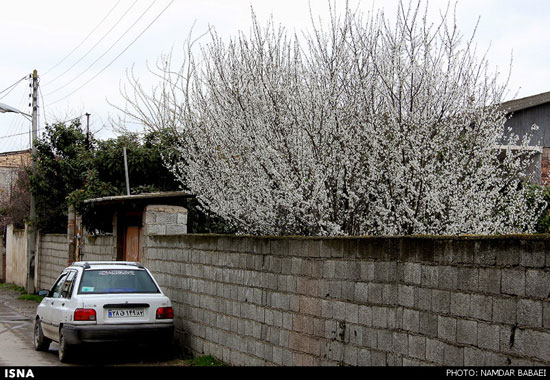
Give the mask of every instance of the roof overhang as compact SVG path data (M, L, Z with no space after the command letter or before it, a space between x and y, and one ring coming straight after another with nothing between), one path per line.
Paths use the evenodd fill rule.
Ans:
M177 191L173 192L144 193L133 195L111 196L99 198L89 199L84 201L85 204L101 205L114 204L122 204L127 202L144 201L142 202L153 201L157 201L165 199L184 198L191 198L196 196L187 192Z
M513 100L501 103L500 108L506 112L511 113L538 106L543 104L550 103L550 92L543 93L518 99Z

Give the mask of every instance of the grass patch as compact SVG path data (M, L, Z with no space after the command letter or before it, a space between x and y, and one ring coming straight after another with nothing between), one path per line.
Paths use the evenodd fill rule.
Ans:
M34 301L39 303L42 301L43 297L39 296L36 294L27 294L25 288L13 284L5 283L0 283L0 290L4 290L13 291L19 293L20 293L18 299L23 300L27 300Z
M193 358L185 357L175 358L170 360L164 361L157 363L157 365L170 366L179 366L188 367L192 366L209 367L224 367L229 365L216 359L210 355L204 355L206 356L192 357Z
M216 359L212 356L211 355L207 355L205 356L196 357L187 360L189 366L214 366L212 367L226 366L226 364Z
M0 289L3 290L8 290L15 291L21 293L25 293L25 288L13 284L5 283L0 283Z
M42 300L44 298L35 294L23 294L19 296L18 299L23 300L36 301L34 302L40 303Z

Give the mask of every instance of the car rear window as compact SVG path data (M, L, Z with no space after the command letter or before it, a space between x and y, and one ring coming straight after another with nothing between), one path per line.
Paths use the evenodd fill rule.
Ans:
M81 279L78 294L95 294L118 293L159 293L159 290L146 270L109 269L85 270Z

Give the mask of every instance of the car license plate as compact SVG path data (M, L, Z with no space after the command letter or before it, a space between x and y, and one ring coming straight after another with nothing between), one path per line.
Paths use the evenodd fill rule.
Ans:
M122 318L143 317L144 315L144 309L109 309L108 312L108 318Z

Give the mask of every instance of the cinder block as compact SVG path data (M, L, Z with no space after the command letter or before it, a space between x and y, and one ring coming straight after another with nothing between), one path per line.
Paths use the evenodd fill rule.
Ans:
M459 343L473 345L477 345L478 339L478 334L477 323L478 322L464 319L457 319L457 342Z
M518 308L517 315L517 321L519 326L536 327L542 327L543 313L542 301L537 301L525 299L520 299L517 304Z
M357 366L358 360L358 348L354 346L350 345L345 345L344 348L344 364L346 365L353 366Z
M422 280L422 265L418 263L404 263L403 274L404 282L409 284L420 285Z
M387 328L388 324L388 308L374 306L376 307L372 307L372 325L373 327L382 328Z
M368 303L368 287L369 289L368 283L361 282L357 282L356 284L355 282L355 293L354 297L355 301L365 304L366 303Z
M378 346L378 336L377 332L378 330L370 328L364 328L362 334L362 346L367 348L376 349Z
M335 265L335 278L340 279L344 279L348 281L355 281L359 280L360 276L360 266L358 266L356 262L352 261L337 261Z
M543 327L548 328L550 329L550 302L545 302L547 301L543 302Z
M360 366L371 366L372 364L371 356L371 352L370 350L365 348L362 348L358 350L357 361L357 365Z
M512 298L493 298L493 315L492 319L494 322L503 323L511 325L515 324L517 320L517 303L516 299Z
M456 319L448 317L438 316L438 338L447 341L452 342L456 342L456 338L457 324Z
M363 281L374 281L375 275L375 266L374 262L368 261L361 261L360 269L360 279Z
M359 312L358 323L364 326L369 327L373 326L373 311L371 306L365 306L361 305L360 304L358 314Z
M435 290L435 288L432 292L432 311L439 313L448 314L450 311L450 306L451 294L449 291Z
M491 321L492 317L492 300L490 296L486 296L477 294L472 294L470 300L470 316L477 319L487 321Z
M541 270L527 270L526 277L526 295L533 298L543 299L547 298L550 294L550 277L549 273Z
M398 301L398 285L390 283L391 284L383 284L382 289L382 301L384 305L388 305L393 306L397 305Z
M550 333L531 330L516 329L513 350L527 357L534 357L540 360L547 362L550 357Z
M458 268L458 289L462 290L473 291L477 291L479 286L479 273L478 268Z
M421 336L413 335L409 335L409 356L418 359L424 360L426 356L426 338Z
M432 313L428 312L419 312L419 328L421 333L429 337L433 337L433 338L437 337L438 333L438 316Z
M426 341L426 360L439 365L443 365L444 360L444 356L445 344L439 340L427 338Z
M422 272L421 277L421 285L427 287L434 288L438 286L439 280L439 266L435 266L423 265L421 268Z
M462 317L470 315L470 294L464 293L457 293L451 292L451 314L458 316L462 316Z
M383 302L383 286L382 284L374 283L369 283L368 292L368 297L369 303L376 304L382 304Z
M525 293L525 272L522 270L503 270L502 273L502 281L501 279L502 293L505 294L523 296Z
M395 331L393 333L393 351L397 354L401 355L405 355L405 356L409 354L409 336L407 333Z
M487 349L495 351L499 351L500 339L500 326L479 322L478 325L478 345L480 348Z
M388 330L378 330L377 333L378 348L379 350L389 352L393 352L394 347L393 340L393 332L392 332Z
M343 257L343 244L342 239L322 239L320 242L320 256L325 258L336 257Z
M415 289L413 286L403 285L398 285L398 303L400 306L409 307L414 307L415 303Z
M457 289L458 285L458 275L457 268L450 266L444 266L440 268L439 275L439 288L453 290Z
M464 348L448 344L444 344L444 357L443 364L446 366L464 366Z
M420 312L416 310L408 309L403 309L402 326L403 330L414 333L418 333L420 330Z
M521 265L525 267L542 268L545 266L545 259L547 255L546 250L545 243L541 242L521 241L521 250L520 254L521 256L520 261Z
M501 285L501 270L492 268L479 268L479 288L483 293L496 294L500 294L501 288L500 283Z

